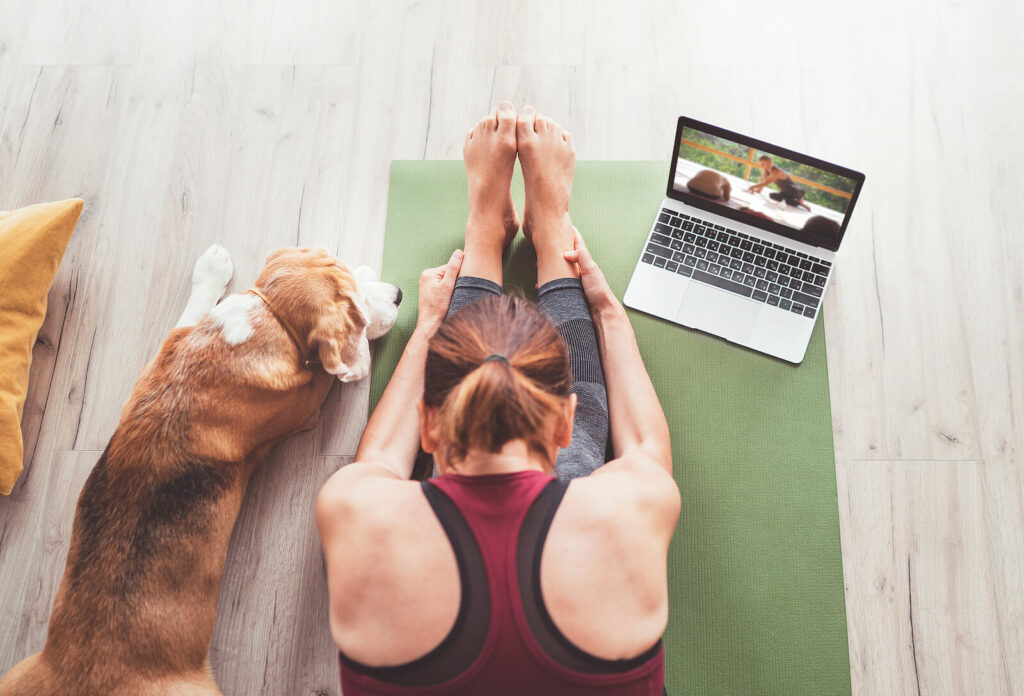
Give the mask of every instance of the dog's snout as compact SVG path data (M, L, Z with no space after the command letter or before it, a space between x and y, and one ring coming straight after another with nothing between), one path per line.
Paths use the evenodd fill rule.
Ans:
M396 306L400 305L402 300L403 296L402 290L400 288L396 288L397 291L394 303Z

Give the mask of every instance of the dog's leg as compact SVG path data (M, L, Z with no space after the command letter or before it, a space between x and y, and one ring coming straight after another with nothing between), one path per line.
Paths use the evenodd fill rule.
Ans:
M192 276L192 291L184 311L175 328L192 326L198 323L202 317L212 309L223 296L233 272L233 266L228 251L223 247L215 243L205 251L196 262Z

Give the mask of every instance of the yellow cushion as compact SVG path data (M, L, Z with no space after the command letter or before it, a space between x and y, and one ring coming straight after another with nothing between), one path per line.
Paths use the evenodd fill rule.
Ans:
M35 205L8 212L0 211L0 495L9 495L22 468L23 446L20 421L28 386L29 370L34 342L45 317L48 293L71 235L78 221L83 205L81 198Z

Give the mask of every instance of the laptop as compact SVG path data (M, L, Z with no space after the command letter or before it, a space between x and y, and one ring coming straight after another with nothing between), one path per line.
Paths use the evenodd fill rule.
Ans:
M679 118L673 143L672 164L666 193L623 298L626 306L704 332L793 363L802 362L826 292L837 253L865 178L865 174L686 117Z

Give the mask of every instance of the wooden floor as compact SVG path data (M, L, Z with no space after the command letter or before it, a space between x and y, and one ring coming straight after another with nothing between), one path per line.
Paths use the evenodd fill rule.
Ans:
M47 319L38 339L25 414L26 468L11 497L0 501L0 673L41 646L68 543L72 511L80 486L110 435L131 385L185 305L192 260L215 240L234 254L236 291L249 286L269 251L282 245L323 245L351 264L380 265L390 159L458 157L465 129L500 99L533 104L574 131L580 159L667 159L676 116L685 113L861 169L868 176L825 304L853 684L855 694L1024 694L1024 238L1020 222L1024 175L1024 5L1013 0L830 3L737 1L727 5L666 0L533 0L526 2L191 0L170 3L2 0L0 18L0 209L78 195L87 205L52 291ZM336 661L327 630L323 565L310 507L315 492L332 471L350 461L366 414L366 384L334 388L319 429L283 444L254 478L232 541L212 654L218 679L227 695L338 694Z

